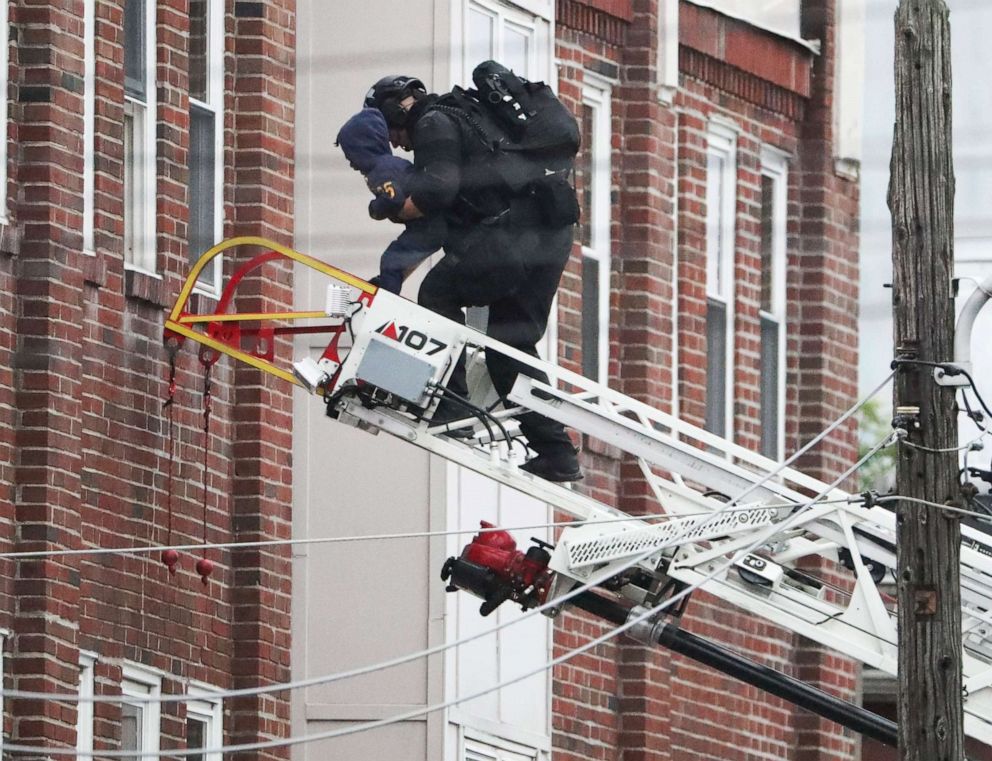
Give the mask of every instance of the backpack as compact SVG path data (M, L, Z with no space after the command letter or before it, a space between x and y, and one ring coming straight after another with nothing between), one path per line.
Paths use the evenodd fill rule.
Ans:
M461 119L482 143L486 150L477 152L475 173L499 178L505 200L530 196L536 201L543 222L555 227L573 224L579 220L579 207L571 179L581 138L578 122L546 83L524 80L495 61L484 61L473 70L472 78L477 90L466 90L456 87L431 107Z

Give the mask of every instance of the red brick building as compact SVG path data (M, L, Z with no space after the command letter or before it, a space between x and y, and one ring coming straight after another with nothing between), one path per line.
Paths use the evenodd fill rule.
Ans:
M288 537L291 488L289 470L290 391L247 369L220 362L213 371L210 439L204 455L202 408L203 369L189 347L178 353L173 435L166 407L168 363L162 341L163 310L173 302L193 255L222 236L254 234L291 242L293 223L294 2L74 1L61 2L3 2L10 37L4 56L6 160L0 216L0 551L9 552L74 550L163 544L170 537L186 544ZM227 742L249 743L285 734L289 710L285 696L240 698L220 705L209 692L288 679L290 570L285 548L206 552L216 566L205 587L193 569L199 553L184 552L174 578L154 554L68 555L0 562L0 628L3 632L3 685L9 689L125 694L124 704L81 705L50 701L6 700L4 731L7 744L70 748L94 749L152 749ZM127 702L125 697L184 692L192 687L205 694L197 704ZM291 301L289 274L258 284L258 301ZM212 274L202 284L202 300L216 295ZM175 457L170 490L170 448Z
M583 119L585 154L579 168L586 220L561 292L558 332L563 363L587 374L598 373L616 389L779 460L827 426L855 401L858 210L856 167L843 152L836 134L838 11L833 0L797 3L792 33L717 10L734 4L681 2L676 13L663 1L558 0L556 17L560 92ZM619 640L556 669L554 687L554 742L558 758L581 759L847 759L858 758L859 738L839 727L677 656ZM842 657L697 592L682 623L687 629L848 699L858 699L858 670ZM633 514L658 510L635 469L606 449L585 447L585 489ZM850 425L801 466L823 479L835 476L856 458L854 432ZM556 625L556 653L564 652L605 631L598 623L570 616ZM589 318L600 308L610 339L597 345L598 328ZM677 23L677 55L666 42L675 36L665 25ZM609 278L602 291L589 282L594 277Z
M171 539L194 544L204 538L203 464L206 458L206 537L211 543L290 537L292 397L280 383L224 359L211 372L210 442L203 444L203 368L189 347L179 352L173 426L166 407L168 362L161 340L162 320L194 253L220 238L249 234L293 244L297 9L295 0L124 0L4 3L8 15L5 191L0 208L0 552L55 551L161 544ZM481 10L511 8L514 24L533 9L552 31L560 92L582 121L586 147L578 172L586 216L560 296L557 329L561 362L635 397L776 458L797 448L850 405L856 390L857 182L836 135L836 0L804 0L780 28L725 11L734 1L606 0L487 2ZM5 700L4 733L7 744L133 750L260 741L290 734L289 697L213 700L209 692L290 678L290 555L286 547L207 551L216 566L205 588L193 570L198 553L185 553L173 578L155 556L140 553L67 555L0 562L0 624L5 688L131 695L121 706ZM853 759L859 740L834 726L679 658L618 640L555 670L551 687L551 752L556 759ZM845 659L696 594L686 627L848 698L857 693L857 672ZM635 514L655 509L609 447L586 446L584 490ZM855 459L854 431L848 430L803 466L825 478ZM554 647L560 653L605 630L575 615L555 624ZM291 272L280 269L255 285L259 304L289 304L294 300ZM196 704L139 702L141 695L184 692L192 686L204 694ZM197 299L216 298L216 275L209 272Z

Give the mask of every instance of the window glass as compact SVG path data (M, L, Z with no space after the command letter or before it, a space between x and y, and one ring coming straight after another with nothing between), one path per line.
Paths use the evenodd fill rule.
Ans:
M207 67L208 63L207 48L208 42L207 31L208 25L206 0L189 0L189 96L203 102L207 100L208 74Z
M125 0L123 25L124 29L124 46L125 84L126 94L140 100L144 100L146 93L146 62L147 56L146 49L147 43L145 31L146 27L145 15L146 11L146 0Z
M207 747L207 741L206 721L192 716L188 716L186 726L186 748L203 748ZM203 753L193 753L186 756L189 761L204 761Z
M767 147L762 152L760 231L761 268L760 277L760 411L761 429L760 450L762 455L776 460L780 458L784 444L785 302L787 184L787 164L783 155Z
M736 194L736 135L720 122L713 122L708 139L706 186L706 283L707 303L706 320L707 356L705 429L724 437L732 437L733 352L734 348L733 332L735 322L734 305L734 281Z
M125 100L124 135L124 248L126 265L154 273L156 266L153 231L155 216L154 199L155 147L154 88L150 81L153 64L152 57L154 50L152 0L125 0L124 20Z
M201 255L215 244L214 222L215 218L215 115L211 110L191 104L190 108L189 195L189 247L191 260L196 261Z
M581 276L581 359L582 373L591 380L605 381L607 372L609 321L610 233L611 206L610 193L612 179L610 110L610 89L608 84L592 80L583 87L583 100L579 116L581 132L581 146L576 163L576 181L582 210L578 232L582 255Z
M121 751L135 751L133 756L126 756L136 760L142 758L136 752L143 749L143 708L137 705L124 703L121 709Z

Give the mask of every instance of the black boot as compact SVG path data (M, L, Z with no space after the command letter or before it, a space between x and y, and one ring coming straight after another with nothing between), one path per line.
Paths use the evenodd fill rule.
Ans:
M581 480L583 476L577 457L577 450L573 447L561 447L539 454L519 467L520 469L535 476L551 482L571 482Z

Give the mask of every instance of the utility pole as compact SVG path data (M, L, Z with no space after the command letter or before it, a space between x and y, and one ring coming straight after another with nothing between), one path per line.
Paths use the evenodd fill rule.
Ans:
M895 64L896 116L888 195L893 224L893 297L897 370L895 388L896 426L908 431L898 450L897 494L942 505L961 506L958 470L955 389L935 383L932 364L952 360L954 310L951 289L953 254L953 208L954 186L951 143L951 66L949 13L944 0L900 0L895 17ZM962 653L960 593L960 525L955 514L915 502L899 501L897 511L897 555L899 670L899 752L901 761L961 761L963 757Z

